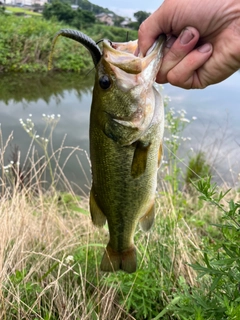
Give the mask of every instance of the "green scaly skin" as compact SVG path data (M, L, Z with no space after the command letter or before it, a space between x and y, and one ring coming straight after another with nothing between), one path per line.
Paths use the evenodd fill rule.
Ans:
M147 79L148 85L142 85L143 96L136 95L134 86L125 92L119 86L117 76L112 69L103 57L98 66L93 94L90 122L90 154L93 180L91 194L90 207L93 223L101 227L107 219L110 236L109 243L101 264L101 270L108 271L122 269L128 272L134 272L136 268L136 254L134 244L134 234L139 220L150 210L149 216L141 222L143 229L149 230L153 221L154 213L154 201L157 184L157 172L162 150L162 141L164 122L163 105L160 93L153 87L154 75L151 75L151 79ZM133 105L137 106L143 104L143 108L147 102L142 100L151 95L153 104L151 111L143 116L148 119L148 124L143 126L142 114L139 118L139 107L133 109ZM112 82L111 87L104 91L99 84L99 77L103 74L108 74ZM115 118L130 119L134 113L136 127L126 126L113 120ZM155 64L160 64L157 58ZM127 78L133 75L127 74ZM137 84L141 88L141 82ZM138 76L134 75L134 80Z

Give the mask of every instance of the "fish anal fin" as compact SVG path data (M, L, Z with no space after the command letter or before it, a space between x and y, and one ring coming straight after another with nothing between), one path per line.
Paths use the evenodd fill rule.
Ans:
M141 229L146 232L150 230L153 224L155 216L155 200L152 205L151 205L149 209L145 214L139 221Z
M162 159L163 151L163 146L161 142L158 153L158 169L160 167Z
M137 142L133 158L131 169L131 176L134 178L136 178L140 176L145 172L147 164L148 154L148 153L150 145L149 143L147 146L140 142Z
M106 217L103 213L101 209L99 207L95 199L94 195L93 190L91 190L90 195L90 210L92 221L95 226L102 227L106 222Z
M100 269L105 272L114 272L120 270L122 270L128 273L132 273L136 271L137 267L137 258L136 249L134 245L133 245L129 248L128 249L121 252L117 251L115 251L111 248L109 244L108 244L106 248L101 262Z

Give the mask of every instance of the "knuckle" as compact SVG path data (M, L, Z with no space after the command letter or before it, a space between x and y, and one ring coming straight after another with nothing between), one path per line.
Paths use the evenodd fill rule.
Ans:
M181 52L177 50L174 50L174 48L171 48L168 53L169 59L172 61L181 61L184 56L185 55Z
M174 69L173 69L170 71L169 72L167 76L168 82L172 85L178 86L182 86L183 83L182 78L179 74L174 71Z
M186 80L184 79L183 75L180 75L173 72L169 72L168 77L168 82L172 85L186 89L191 89L192 87L192 77L191 77Z

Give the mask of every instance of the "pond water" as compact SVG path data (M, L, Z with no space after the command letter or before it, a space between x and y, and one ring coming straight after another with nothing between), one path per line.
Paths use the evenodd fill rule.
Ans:
M53 149L59 149L63 143L65 147L58 162L60 167L64 167L64 172L74 190L80 193L88 191L91 181L90 166L87 154L89 150L88 142L89 119L93 81L93 75L88 75L51 73L42 75L34 74L5 74L0 76L0 119L3 143L4 145L13 131L13 138L6 149L5 156L5 164L11 160L11 151L14 145L18 146L21 153L21 163L27 157L31 139L18 120L22 119L25 123L27 118L31 118L34 124L34 128L41 138L45 127L47 116L55 115L55 119L59 119L53 134ZM183 134L192 138L184 142L180 150L180 158L186 158L193 151L202 150L206 153L209 160L219 181L224 180L233 185L238 181L240 169L239 165L240 143L240 112L239 93L240 73L236 73L226 81L203 90L184 90L168 85L164 85L163 95L168 95L171 99L169 106L177 110L186 109L188 118L197 117L195 121L191 122ZM76 147L76 151L69 147ZM185 166L180 160L179 164ZM60 119L57 115L61 115Z

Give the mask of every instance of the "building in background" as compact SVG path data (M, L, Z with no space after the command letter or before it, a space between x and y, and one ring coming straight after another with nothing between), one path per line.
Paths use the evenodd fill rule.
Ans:
M114 16L113 14L101 13L99 14L98 14L95 16L97 20L99 20L101 22L105 23L106 25L113 26L114 24Z
M37 5L42 6L49 1L45 0L3 0L2 2L7 5L13 5L32 6Z

